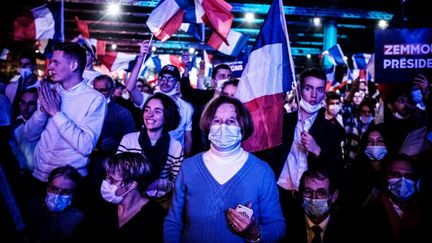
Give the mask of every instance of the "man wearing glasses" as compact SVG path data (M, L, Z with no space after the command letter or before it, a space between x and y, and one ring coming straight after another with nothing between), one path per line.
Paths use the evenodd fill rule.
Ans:
M304 172L300 180L299 190L300 194L300 199L296 209L292 211L286 219L286 231L285 242L323 243L330 242L353 242L353 238L347 238L350 234L347 226L350 225L348 218L341 217L345 214L340 213L339 208L334 207L339 195L339 190L325 169L310 169Z

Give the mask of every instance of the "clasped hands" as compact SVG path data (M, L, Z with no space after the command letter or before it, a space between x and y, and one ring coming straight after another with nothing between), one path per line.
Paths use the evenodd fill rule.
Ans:
M43 81L40 81L40 86L38 90L39 95L39 99L42 111L45 112L51 116L53 116L58 112L60 111L61 103L61 99L60 95L56 90L51 88L49 84L45 81L41 80Z

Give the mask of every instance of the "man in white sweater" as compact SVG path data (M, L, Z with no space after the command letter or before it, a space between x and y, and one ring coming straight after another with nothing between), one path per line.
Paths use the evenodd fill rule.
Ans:
M56 167L68 164L76 168L83 177L87 175L88 158L96 144L100 135L106 113L106 101L102 94L91 88L84 82L82 76L86 63L86 50L77 43L59 43L53 47L53 55L48 68L54 85L42 80L39 91L38 108L24 127L24 133L27 140L32 141L40 139L36 146L34 156L34 168L33 175L40 183L33 189L37 190L46 183L50 172Z

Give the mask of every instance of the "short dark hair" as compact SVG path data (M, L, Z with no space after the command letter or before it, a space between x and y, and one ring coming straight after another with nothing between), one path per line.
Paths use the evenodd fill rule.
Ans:
M36 65L36 59L35 55L31 52L30 52L26 51L28 52L23 52L19 54L17 61L18 59L18 61L24 58L29 59L33 65Z
M220 69L224 69L228 70L232 72L232 71L229 65L225 64L220 64L215 67L214 68L212 71L212 75L210 76L214 79L215 78L217 73Z
M369 108L372 114L372 116L375 116L375 101L373 99L369 98L364 98L360 104L359 105L357 111L359 116L361 109L361 107L366 106Z
M137 182L138 191L143 195L147 189L148 185L152 182L152 175L151 164L148 160L143 154L139 153L127 152L123 152L111 156L104 160L102 165L105 173L117 173L122 176L123 181L126 183Z
M308 68L299 74L300 80L300 87L303 88L305 78L310 77L314 77L318 79L323 80L324 84L325 85L327 78L325 72L321 69L313 67L312 68Z
M36 87L32 87L32 88L25 89L23 92L23 94L26 93L31 93L36 95L37 97L38 95L38 89Z
M68 58L74 60L76 60L78 64L78 68L80 75L82 75L85 69L86 63L87 61L86 52L85 48L80 45L81 44L70 42L57 42L59 43L55 43L53 47L53 51L63 51L63 55Z
M115 82L109 75L103 74L101 75L100 75L95 78L94 79L93 83L94 83L101 80L106 80L109 84L109 89L111 90L115 88Z
M310 168L303 173L300 179L299 189L301 192L303 191L305 186L305 182L307 178L316 179L322 181L326 179L330 180L329 181L329 192L332 193L337 189L337 185L331 177L329 173L326 169L316 167L318 168Z
M246 140L253 132L254 128L253 121L249 111L238 99L225 96L219 96L208 104L205 108L201 116L199 125L201 129L204 133L208 134L210 129L211 123L214 117L219 106L223 104L232 104L235 108L239 125L241 129L242 135L242 141Z
M364 133L360 141L360 148L362 153L364 153L364 150L367 146L367 142L369 134L375 131L379 133L383 136L384 140L384 143L388 150L388 141L387 141L385 129L383 124L379 124L375 125L376 124L371 124Z
M328 93L327 91L326 97L325 99L326 103L330 100L334 100L336 99L340 101L341 99L341 95L333 91L329 91Z
M78 189L82 182L83 178L81 174L73 167L70 165L65 165L63 166L57 167L50 172L48 178L48 183L50 183L56 178L60 176L62 176L74 182L75 184L74 192L78 191Z
M162 93L156 93L147 99L143 107L143 111L151 99L156 99L160 100L164 108L164 119L165 121L163 131L168 132L176 129L178 126L180 122L180 115L178 106L172 98Z
M222 86L222 91L225 87L225 86L229 85L233 85L237 87L239 82L239 79L237 78L230 78L228 81L224 82Z
M397 161L404 161L408 162L411 166L416 177L418 177L419 176L418 171L419 173L418 168L416 162L412 157L404 153L399 153L401 154L394 154L386 157L386 158L384 161L384 166L385 172L387 175L391 172L390 169L393 163Z

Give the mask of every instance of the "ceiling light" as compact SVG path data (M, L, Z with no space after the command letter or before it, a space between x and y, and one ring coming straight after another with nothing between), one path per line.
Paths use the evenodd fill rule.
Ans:
M118 4L110 3L108 7L108 10L107 11L109 15L118 15L120 12L120 5Z
M246 13L245 16L246 21L250 23L254 21L255 19L254 13Z
M311 59L311 54L307 54L306 57L309 59Z
M387 21L383 20L381 20L378 22L378 26L382 29L385 29L388 25Z
M112 50L116 50L117 46L116 44L112 44L111 47Z
M321 24L321 19L319 17L315 17L313 20L314 25L316 26L320 26Z

